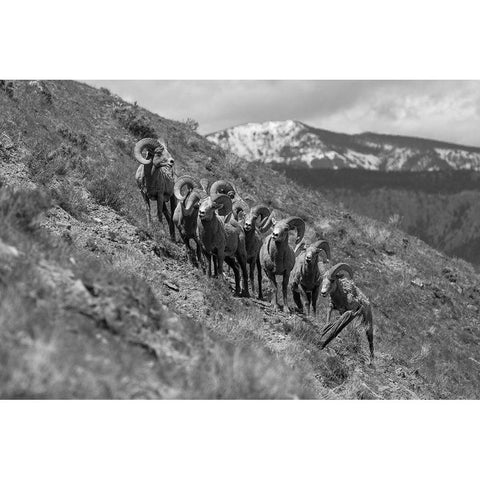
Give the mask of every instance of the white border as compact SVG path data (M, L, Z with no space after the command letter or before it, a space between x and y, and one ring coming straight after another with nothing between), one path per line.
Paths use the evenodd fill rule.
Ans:
M474 79L479 78L478 55L478 18L476 2L465 0L431 2L414 0L391 1L377 0L349 1L289 0L245 0L241 2L218 0L161 2L149 0L106 2L90 0L75 3L58 0L28 1L17 0L2 6L0 73L6 78L129 79L330 79Z
M283 478L338 478L381 479L472 478L472 473L478 473L478 443L476 439L479 429L478 402L373 401L369 402L329 401L163 401L108 402L104 401L39 401L7 402L1 404L0 422L2 426L1 445L3 478L69 479L142 478L204 478L208 479Z
M153 79L408 79L413 78L480 79L478 56L478 16L475 2L370 1L253 1L233 2L205 0L201 2L177 0L168 4L144 0L108 2L86 0L76 3L60 1L17 1L2 6L0 78ZM144 478L152 475L164 478L346 478L471 478L477 471L479 419L477 402L77 402L32 402L1 402L0 411L2 466L3 478L82 478Z

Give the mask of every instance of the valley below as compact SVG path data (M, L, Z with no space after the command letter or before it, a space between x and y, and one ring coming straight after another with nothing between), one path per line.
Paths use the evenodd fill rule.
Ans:
M449 255L465 259L480 269L480 171L452 170L429 172L383 172L353 169L316 169L294 168L279 164L275 164L274 168L300 184L319 191L331 200L339 202L343 208L389 223L422 240Z

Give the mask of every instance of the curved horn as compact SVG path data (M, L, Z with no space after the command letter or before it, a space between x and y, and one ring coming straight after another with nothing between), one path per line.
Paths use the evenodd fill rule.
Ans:
M256 205L250 212L256 220L259 216L260 218L260 225L265 222L265 221L270 215L270 210L267 206L263 205Z
M179 201L183 201L189 194L182 195L181 191L184 186L188 187L189 191L195 188L199 188L201 187L197 179L193 177L188 175L184 175L179 178L175 183L174 188L174 195Z
M241 212L245 213L244 208L241 204L237 203L232 206L232 210L234 218L237 219L240 213Z
M299 256L298 255L306 250L306 246L304 242L303 241L296 245L296 246L294 250L295 257Z
M218 205L222 205L222 207L218 210L217 211L219 215L224 216L228 215L232 210L232 201L230 197L228 195L224 194L218 194L216 195L211 195L211 199L213 203Z
M261 233L265 233L274 223L274 211L272 210L270 214L263 222L259 227L259 229Z
M214 182L210 188L210 195L223 194L227 194L232 191L235 195L236 191L235 188L232 183L229 182L224 180L216 180L218 181Z
M150 164L152 160L148 160L143 157L142 153L144 149L148 149L149 153L153 153L155 149L161 145L157 139L151 138L144 138L136 143L135 145L133 154L135 159L140 163L145 165Z
M315 241L312 245L317 251L322 250L326 253L326 255L329 260L331 259L331 255L330 248L328 241L324 240Z
M351 267L348 264L344 263L338 263L331 268L327 271L327 275L331 278L333 278L338 272L343 271L347 272L350 276L352 279L353 277L353 271Z
M304 236L305 232L305 224L304 220L299 217L295 217L291 216L293 217L288 217L285 221L289 226L290 229L296 228L297 232L296 244L300 243Z

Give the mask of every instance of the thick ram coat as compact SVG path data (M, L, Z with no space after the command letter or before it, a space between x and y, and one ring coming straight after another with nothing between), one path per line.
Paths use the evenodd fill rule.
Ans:
M174 193L178 203L173 216L173 221L176 226L185 245L187 254L190 260L195 267L203 264L202 259L201 245L197 233L198 212L200 202L207 197L207 193L201 183L193 177L185 175L179 178L176 182L174 188ZM195 242L196 246L195 251L190 244L191 239ZM188 189L186 193L182 194L184 188Z
M245 234L247 257L247 263L249 266L249 271L250 283L252 292L255 292L254 279L255 268L257 269L258 285L258 299L263 300L262 289L262 271L259 254L262 244L262 234L267 230L264 230L263 225L268 219L271 213L269 208L264 205L257 205L248 212L245 215L243 219L243 227Z
M168 151L165 143L162 139L145 138L136 143L134 150L134 158L141 164L138 168L136 172L135 178L145 204L148 228L151 228L152 222L150 208L150 200L155 200L157 203L157 214L159 222L162 223L162 214L164 215L169 226L170 236L173 241L175 241L175 231L172 217L176 206L176 200L174 194L174 160ZM167 203L170 203L170 211L168 210Z
M201 202L199 209L197 232L208 266L208 276L212 275L211 262L213 258L215 276L223 274L223 265L224 261L232 268L235 278L235 293L245 297L249 297L246 263L247 257L245 243L245 235L243 229L235 220L231 219L232 202L229 196L222 194L208 197ZM242 289L240 285L240 278L239 265L242 276ZM221 218L222 214L226 217Z
M307 315L310 316L310 310L313 309L314 318L316 317L318 296L323 274L326 269L324 268L320 269L319 262L319 258L320 252L324 252L328 263L330 256L330 248L327 240L319 240L307 247L303 246L297 250L297 256L294 268L291 275L291 287L294 301L297 307L297 312L304 313L304 307L302 303L301 292L302 290L306 300L305 304L307 311Z
M353 282L353 270L347 263L338 263L324 273L321 286L321 293L323 297L330 295L330 303L327 312L327 324L322 335L323 339L322 349L332 340L352 321L356 318L361 318L360 324L365 331L369 345L370 353L370 360L373 361L374 355L373 332L373 319L371 305L369 300L366 296ZM342 315L337 322L331 323L330 319L333 310L337 310ZM344 278L344 272L349 275L350 279Z
M275 310L280 310L285 309L289 311L287 296L287 292L290 274L295 264L295 254L293 249L289 246L288 241L289 230L296 229L297 233L296 245L298 246L303 238L305 230L305 222L299 217L291 217L277 222L271 215L268 221L264 228L268 228L270 221L273 226L273 230L271 234L265 238L260 251L260 263L274 290L274 306ZM278 301L278 288L276 276L282 276L283 308Z

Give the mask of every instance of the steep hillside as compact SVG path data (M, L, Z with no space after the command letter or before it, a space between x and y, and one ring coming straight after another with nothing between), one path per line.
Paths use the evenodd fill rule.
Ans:
M454 169L465 169L480 170L480 148L470 147L419 138L377 134L369 132L355 135L343 134L315 128L298 121L288 120L245 124L210 134L206 137L223 148L248 160L291 165L297 168L354 168L389 171L432 171Z
M196 134L185 124L167 120L96 89L74 82L15 82L10 90L0 89L0 223L0 322L2 370L0 388L1 397L176 398L479 398L480 386L480 357L478 353L480 297L479 277L468 263L446 257L420 241L382 223L344 211L317 192L303 188L262 164L246 163ZM177 174L189 173L201 177L233 179L240 192L273 206L279 217L296 214L306 219L308 240L325 234L332 246L333 261L349 261L355 272L356 282L371 298L374 312L376 360L373 366L367 364L365 338L349 327L323 351L318 349L319 335L324 322L327 302L320 300L320 318L313 321L284 313L274 313L267 302L234 298L225 280L209 280L188 265L182 246L168 240L165 225L150 232L146 230L143 207L133 179L136 166L130 155L134 141L147 135L164 135L177 164ZM265 281L266 296L272 294Z

